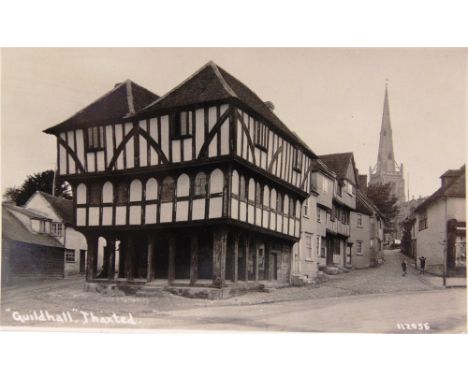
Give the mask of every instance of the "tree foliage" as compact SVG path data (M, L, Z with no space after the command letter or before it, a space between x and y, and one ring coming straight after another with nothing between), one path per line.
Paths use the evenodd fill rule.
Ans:
M392 195L392 186L389 182L385 184L370 184L367 189L367 195L370 200L374 203L383 215L386 226L391 226L394 219L398 215L398 210L397 203L398 199Z
M403 221L400 224L402 231L401 248L401 252L407 255L408 256L414 256L414 253L412 253L412 243L411 230L415 220L411 219L408 218Z
M13 187L7 188L3 196L17 205L24 205L27 201L36 191L40 191L48 193L52 193L52 189L54 180L54 170L47 170L42 172L29 175L20 187ZM65 182L63 184L56 183L55 191L55 195L70 199L71 199L71 186Z

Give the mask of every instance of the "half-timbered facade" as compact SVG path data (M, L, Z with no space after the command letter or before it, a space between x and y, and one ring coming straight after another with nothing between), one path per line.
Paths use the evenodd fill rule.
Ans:
M356 188L357 184L355 163L353 153L339 153L337 154L321 155L320 158L330 170L334 172L336 176L333 182L333 189L332 206L331 211L327 211L325 215L326 223L326 265L337 265L341 267L351 266L351 252L352 242L349 241L350 233L350 212L356 208Z
M161 98L130 81L124 82L65 122L45 130L57 137L57 159L60 178L72 184L74 199L74 226L86 236L88 244L87 281L150 282L155 279L165 279L170 283L204 284L202 280L210 280L211 284L222 288L227 282L276 280L289 283L291 272L291 248L301 234L301 204L310 192L312 168L316 155L280 121L271 108L246 86L213 63L209 63ZM97 249L99 237L107 243L103 258L98 260Z

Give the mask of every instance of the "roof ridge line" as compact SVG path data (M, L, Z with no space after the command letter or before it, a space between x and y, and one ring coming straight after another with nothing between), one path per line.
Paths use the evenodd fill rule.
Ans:
M129 115L131 115L135 114L134 100L133 97L133 89L131 81L128 78L125 82L126 88L127 100L129 111Z
M239 98L237 95L229 85L221 73L220 74L219 68L211 59L208 64L210 64L216 75L220 81L224 88L232 97Z
M144 112L151 107L158 103L164 99L173 92L181 87L196 76L197 75L203 70L209 66L211 65L212 61L211 60L205 64L191 75L184 80L180 83L168 91L158 99L144 107L139 112L143 113Z

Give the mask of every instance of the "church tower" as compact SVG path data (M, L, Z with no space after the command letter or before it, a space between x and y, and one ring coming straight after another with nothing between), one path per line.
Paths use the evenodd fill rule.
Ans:
M392 194L397 197L399 203L405 202L405 190L403 174L403 164L399 165L395 160L390 116L388 92L388 85L386 82L383 111L378 153L377 164L372 168L370 168L370 184L374 184L378 183L382 184L389 183L392 185Z

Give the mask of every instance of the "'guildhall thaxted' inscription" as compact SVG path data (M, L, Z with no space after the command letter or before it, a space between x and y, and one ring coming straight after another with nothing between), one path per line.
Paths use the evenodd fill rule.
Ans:
M13 320L22 324L32 324L38 322L47 322L59 324L81 324L85 325L100 324L123 325L135 325L137 324L132 314L120 315L113 313L109 315L98 315L91 311L84 311L76 309L72 309L72 311L65 311L58 313L51 313L46 310L35 310L27 312L12 311L11 309L6 309L7 312L11 312L11 316Z

